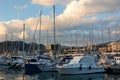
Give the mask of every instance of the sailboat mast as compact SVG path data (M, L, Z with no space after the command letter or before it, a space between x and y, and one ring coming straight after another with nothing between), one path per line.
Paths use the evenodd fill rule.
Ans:
M102 44L103 42L103 28L102 30Z
M13 38L13 34L12 32L12 36L11 47L11 58L13 53L14 55L14 45Z
M8 53L8 47L6 46L8 46L7 42L8 44L7 37L7 33L5 36L6 40L5 49L6 56Z
M48 46L48 38L49 40L48 36L49 38L48 32L48 28L47 30L47 39L46 43Z
M24 46L25 36L25 24L23 24L23 51L24 53L24 48L25 44Z
M56 39L55 26L55 6L53 6L53 19L54 23L53 21L54 27L54 50L53 51L54 57L55 59L56 51L55 50L56 46L55 48L56 44Z
M111 41L110 38L110 28L108 28L108 35L109 43Z
M39 47L38 51L39 49L39 55L41 52L41 47L40 43L41 39L41 23L42 11L40 11L39 22L40 20L39 31Z

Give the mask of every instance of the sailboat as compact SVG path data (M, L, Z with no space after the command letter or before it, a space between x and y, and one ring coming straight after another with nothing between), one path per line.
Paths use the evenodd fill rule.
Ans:
M12 59L10 63L12 65L8 68L11 69L9 68L14 68L18 69L19 68L20 69L25 67L24 62L25 64L24 59L26 55L26 51L25 53L24 47L25 35L25 24L23 24L23 37L22 48L23 50L22 51L18 51L18 56L11 56L11 60Z
M44 63L39 60L40 57L34 55L34 54L35 53L31 53L29 54L33 54L33 55L26 58L25 69L26 70L33 70L40 71L40 68L39 70L38 65L40 65ZM36 32L38 26L39 20L40 22L40 27L41 25L41 18L42 12L40 12L40 14L37 24L35 32ZM35 39L35 34L34 32L33 39ZM39 35L40 37L40 32ZM33 45L35 45L34 43ZM40 49L40 47L38 48ZM40 52L40 50L38 51ZM43 58L42 56L41 58ZM40 39L40 38L39 37L39 39ZM35 42L35 41L34 40L34 42ZM39 43L40 43L40 42L39 41ZM35 46L34 47L35 49ZM30 47L30 49L31 49L31 48ZM34 50L34 52L35 52L35 51Z
M54 61L56 58L56 54L55 47L56 43L55 34L55 6L53 6L53 10L54 22L53 21L54 25L54 48L53 52L54 60L53 61L51 60L48 62L42 65L38 65L39 69L42 71L48 72L49 71L57 71L56 68L56 64L58 64Z

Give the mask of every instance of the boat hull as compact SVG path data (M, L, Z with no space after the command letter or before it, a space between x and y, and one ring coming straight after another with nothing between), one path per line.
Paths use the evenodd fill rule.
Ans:
M46 72L57 71L56 68L52 67L52 65L48 65L44 64L42 65L38 65L38 66L41 71Z
M25 70L36 70L36 71L41 69L38 68L38 64L31 64L27 63L29 64L25 64Z
M97 68L92 68L90 69L85 67L84 69L84 67L80 69L81 68L75 67L77 68L57 68L57 71L61 74L85 74L96 73L100 73L105 72L105 69L101 67Z

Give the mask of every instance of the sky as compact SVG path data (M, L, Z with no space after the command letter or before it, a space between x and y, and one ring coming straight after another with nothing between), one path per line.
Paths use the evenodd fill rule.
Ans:
M62 45L77 46L83 46L91 44L97 44L110 41L114 41L120 39L120 23L119 25L120 19L120 0L0 0L0 41L11 40L22 40L23 38L23 24L25 24L25 42L31 42L35 41L37 44L39 41L39 30L41 34L40 39L40 43L45 44L43 45L49 44L53 44L54 42L54 34L53 15L53 6L55 6L55 24L56 42ZM39 27L40 24L38 23L39 19L40 12L42 12L41 21L41 30Z

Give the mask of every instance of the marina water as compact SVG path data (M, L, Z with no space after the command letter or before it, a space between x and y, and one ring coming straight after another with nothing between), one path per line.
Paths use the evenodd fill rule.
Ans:
M91 74L77 75L61 75L57 72L43 72L31 71L19 70L11 69L7 69L3 67L0 66L0 80L120 80L120 75L118 74L113 74L103 73Z

